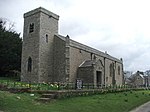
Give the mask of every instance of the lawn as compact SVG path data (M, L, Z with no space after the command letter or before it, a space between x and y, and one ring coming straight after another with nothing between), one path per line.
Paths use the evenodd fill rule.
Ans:
M37 94L34 96L30 96L30 93L14 94L2 91L0 91L0 110L2 110L5 112L127 112L133 108L145 102L150 101L150 90L147 90L143 91L135 91L129 92L111 93L103 94L90 96L69 98L63 99L54 100L49 103L41 103L34 100L40 96Z

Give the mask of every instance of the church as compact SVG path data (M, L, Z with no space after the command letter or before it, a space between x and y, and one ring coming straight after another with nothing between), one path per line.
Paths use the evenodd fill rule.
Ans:
M114 84L121 85L123 82L123 63L122 59L118 59L108 54L88 46L80 43L73 40L68 36L63 36L58 33L58 26L59 16L41 7L30 11L24 14L24 25L23 42L22 51L21 74L21 81L28 82L34 82L38 83L47 82L54 83L52 82L67 83L71 82L75 83L78 78L84 82L82 83L91 83L96 86L100 84L111 85L109 84L116 85Z

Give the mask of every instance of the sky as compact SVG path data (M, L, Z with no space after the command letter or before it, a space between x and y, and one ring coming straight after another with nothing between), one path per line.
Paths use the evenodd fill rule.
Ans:
M69 35L71 39L87 45L97 49L103 52L107 51L107 53L117 58L123 58L124 70L129 71L138 71L136 70L144 71L150 69L150 10L150 0L0 0L0 17L8 21L8 23L13 23L15 27L14 26L14 30L23 35L23 14L40 6L49 10L59 15L60 16L59 21L59 34L64 35L64 36Z

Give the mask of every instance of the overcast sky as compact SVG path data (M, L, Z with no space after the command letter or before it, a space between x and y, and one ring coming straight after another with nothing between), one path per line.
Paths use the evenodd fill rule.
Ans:
M144 71L150 68L150 0L0 0L0 18L4 18L13 23L15 23L15 29L18 33L20 32L22 37L23 29L23 14L26 12L34 9L41 6L59 15L60 16L59 25L59 34L64 35L64 36L69 35L72 39L84 44L88 45L99 50L104 52L107 51L107 53L115 57L119 58L123 58L124 64L124 69L127 70L134 71L139 70Z

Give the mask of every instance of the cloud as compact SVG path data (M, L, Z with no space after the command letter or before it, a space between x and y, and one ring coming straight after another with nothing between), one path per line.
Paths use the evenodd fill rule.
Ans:
M150 53L149 51L150 47L149 42L150 44L150 32L149 34L150 28L150 18L149 14L150 6L149 8L150 3L149 0L143 0L145 1L137 0L79 0L22 0L12 0L14 1L6 0L0 2L1 5L0 10L0 16L8 19L15 23L17 32L23 32L23 13L31 10L41 6L59 15L60 16L59 25L60 29L59 30L60 34L65 35L63 36L69 35L73 39L79 42L90 46L103 51L107 51L111 55L119 58L123 57L124 61L125 70L134 70L132 71L141 70L146 70L150 68L150 63L149 59Z

